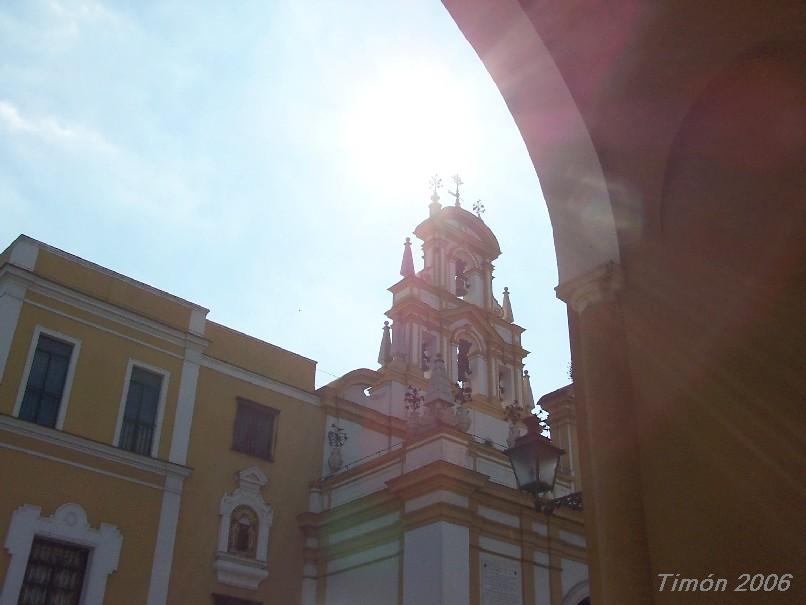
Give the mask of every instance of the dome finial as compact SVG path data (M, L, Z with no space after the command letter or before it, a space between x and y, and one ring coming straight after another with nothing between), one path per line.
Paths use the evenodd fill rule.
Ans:
M452 178L455 185L455 192L449 192L455 199L455 207L461 207L460 203L461 199L459 187L464 184L461 178L457 173Z
M430 199L434 203L439 203L440 199L438 191L442 186L442 179L438 174L434 174L429 181L429 185L433 188L433 192Z

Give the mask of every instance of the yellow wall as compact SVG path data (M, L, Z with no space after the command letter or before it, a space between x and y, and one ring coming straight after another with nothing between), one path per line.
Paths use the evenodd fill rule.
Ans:
M212 341L207 348L206 354L217 359L224 360L243 368L305 390L314 391L314 375L316 362L271 344L238 332L217 323L208 321L204 336Z
M158 457L167 458L173 422L175 405L181 370L181 360L133 341L64 316L58 315L30 304L24 304L15 334L3 382L0 386L0 412L11 415L23 378L24 369L36 324L81 341L63 430L106 443L112 443L122 394L127 385L124 384L126 368L130 358L164 369L170 373ZM45 302L50 306L67 310L76 316L76 311L44 297L29 293L27 298ZM117 331L120 326L95 317L93 323L108 326Z
M178 299L145 287L123 276L117 276L78 262L72 259L40 247L35 267L35 273L56 283L67 285L73 289L103 301L141 314L181 330L187 329L191 313L190 303L180 303Z
M41 506L43 518L52 515L58 507L66 503L77 503L87 511L89 525L96 529L101 522L116 525L123 538L118 570L108 578L105 602L117 605L141 605L145 602L154 548L162 493L157 490L81 468L2 447L0 451L0 515L2 534L14 510L24 504ZM0 433L3 442L78 462L95 466L98 461L86 456L78 456L59 448ZM0 585L3 581L10 559L6 549L0 549ZM113 464L118 474L127 475L129 470ZM151 480L159 484L160 478L154 475Z
M168 602L172 605L207 602L212 591L278 605L298 602L303 568L302 536L297 526L296 515L306 510L308 502L307 481L318 478L323 453L324 423L320 408L203 368L199 377L197 401L187 463L196 470L185 483ZM219 523L218 507L225 491L230 492L236 487L235 472L257 465L270 480L263 492L265 500L274 507L274 517L269 542L268 577L261 585L258 592L246 591L218 584L212 566L216 549ZM231 450L237 395L280 410L273 462Z

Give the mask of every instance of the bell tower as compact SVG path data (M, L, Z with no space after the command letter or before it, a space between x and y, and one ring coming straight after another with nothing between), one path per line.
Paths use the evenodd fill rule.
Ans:
M402 279L391 287L393 302L386 314L393 324L384 332L379 359L382 382L391 381L424 389L430 379L437 355L443 360L448 380L465 394L466 406L493 419L504 420L504 407L517 403L531 408L533 404L524 387L523 360L528 353L521 345L522 328L514 323L509 291L504 288L500 304L493 292L493 263L501 254L498 240L482 218L484 208L479 200L474 206L475 214L462 207L461 180L457 175L453 180L455 188L449 193L454 199L451 205L443 206L439 197L440 179L433 179L429 216L415 228L414 234L422 243L422 269L415 268L410 239L406 238L401 266Z

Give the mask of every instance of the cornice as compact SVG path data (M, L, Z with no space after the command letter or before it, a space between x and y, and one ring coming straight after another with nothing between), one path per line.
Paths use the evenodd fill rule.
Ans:
M108 268L87 260L26 235L22 234L12 243L26 242L49 253L91 270L126 283L137 288L186 308L206 312L210 312L207 308L150 285L114 271Z
M139 455L113 446L76 435L15 418L4 414L0 414L0 430L36 440L45 443L59 446L72 451L92 456L153 474L183 478L190 476L192 469L186 466L180 465L163 460Z
M405 499L409 499L425 493L440 489L446 489L464 495L468 495L484 487L489 481L489 477L482 473L472 470L441 460L437 460L426 465L413 470L386 482L391 493Z
M13 280L32 291L89 313L164 340L178 346L202 349L209 345L209 340L189 332L183 331L135 312L100 300L10 264L5 264L0 269L0 280Z

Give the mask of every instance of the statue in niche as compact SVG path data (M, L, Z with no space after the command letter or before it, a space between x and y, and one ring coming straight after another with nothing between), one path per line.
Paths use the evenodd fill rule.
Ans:
M504 371L500 371L498 378L498 391L500 402L505 400L506 389L504 383L505 377Z
M464 273L466 268L466 263L460 259L456 259L455 264L456 269L455 280L455 289L457 297L462 297L466 295L468 290L468 281Z
M421 369L425 372L431 370L431 360L429 348L429 343L425 342L422 344L421 355Z
M457 347L458 351L457 364L458 378L459 382L464 382L465 380L469 380L471 373L469 358L469 352L471 347L471 343L464 340L459 340Z
M231 553L251 558L255 558L256 554L257 543L258 521L256 513L250 508L246 506L238 506L233 511L230 518L230 526L228 547L228 551Z

